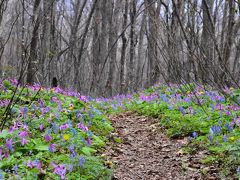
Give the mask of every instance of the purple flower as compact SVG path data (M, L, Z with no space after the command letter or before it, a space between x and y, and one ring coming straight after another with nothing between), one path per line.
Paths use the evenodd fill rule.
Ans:
M57 165L54 163L52 163L52 164L54 168L54 172L52 172L60 176L61 180L64 180L65 179L66 169L65 165L63 164Z
M67 129L69 127L68 124L63 124L65 125L60 125L59 128L61 131Z
M185 111L183 107L179 107L179 110L181 113L183 117L185 115Z
M209 135L208 138L211 144L213 143L213 136L211 135Z
M53 131L56 135L57 131L57 126L55 122L53 124L52 122L53 129Z
M34 166L33 164L29 159L27 163L26 162L27 167L32 169Z
M22 138L21 140L21 144L23 147L26 143L27 145L27 140L24 138Z
M4 154L4 156L5 158L9 158L9 152L6 151Z
M76 125L78 126L77 127L82 130L86 132L88 132L88 127L83 124L84 123L80 123Z
M49 147L49 151L52 152L56 152L56 144L50 144Z
M88 137L87 142L87 146L90 146L92 143L91 139L92 138Z
M228 132L231 132L233 130L233 126L232 125L227 123L225 126Z
M231 114L230 110L229 112L228 110L226 113L226 116L230 116Z
M41 123L39 126L40 131L43 131L44 127L43 123L42 125Z
M60 120L60 116L58 112L55 114L55 117L58 119L56 120ZM58 107L58 111L62 112L61 111L60 108L62 107Z
M79 166L82 167L83 167L83 166L85 162L85 158L82 156L80 156L79 161Z
M2 148L0 148L0 160L2 160Z
M6 139L5 147L9 150L13 152L14 150L13 145L12 138L10 139Z
M75 146L74 145L70 145L69 150L71 154L71 157L74 157L72 158L76 157L75 148Z
M227 135L224 135L223 137L223 141L226 142L228 141L228 139Z
M193 138L197 138L198 134L195 132L192 133Z
M26 115L28 113L28 109L25 105L23 110Z
M47 133L44 137L46 142L50 142L52 139L52 137L48 134Z
M210 134L220 134L221 132L221 126L217 125L213 126L210 128Z
M190 106L188 109L188 113L191 115L193 115L194 112L192 107Z
M68 171L71 172L72 172L73 168L73 166L71 165L68 166Z
M19 137L22 138L26 137L28 134L28 132L26 131L23 131L19 132Z
M28 126L25 124L24 123L23 128L26 132L28 130Z
M16 163L13 168L14 171L17 175L18 169L18 165Z
M37 159L35 159L32 163L34 164L32 165L40 170L41 170L41 162Z

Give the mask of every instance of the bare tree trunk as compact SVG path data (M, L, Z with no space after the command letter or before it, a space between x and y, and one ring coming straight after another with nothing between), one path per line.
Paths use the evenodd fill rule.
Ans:
M197 6L197 0L188 0L191 2L189 3L188 4L188 23L187 27L189 28L189 43L188 55L186 64L184 64L184 67L186 67L185 76L186 82L197 81L198 81L198 76L197 69L194 58L195 50L195 43L196 39L195 34L195 18L196 14L195 10Z
M82 4L81 5L81 0L77 0L75 5L74 8L74 21L72 26L71 27L71 33L69 39L69 46L68 57L66 65L69 69L72 69L70 66L71 66L72 62L74 62L74 69L73 67L74 73L74 78L73 83L75 86L75 88L79 90L80 88L80 84L78 83L79 79L78 77L79 75L78 70L79 72L80 68L76 62L77 61L76 56L76 52L77 35L80 23L82 19L83 13L83 11L86 5L87 1L88 0L84 0ZM71 79L70 73L71 71L69 70L67 74L67 78L64 79L68 80L65 82L68 83Z
M88 31L91 21L92 18L96 7L97 5L97 0L95 0L93 3L93 4L89 13L83 33L80 45L78 57L76 60L75 66L80 67L80 70L82 70L81 65L82 61L82 57L84 52L84 48L85 42L87 35ZM80 73L79 71L76 71L74 75L74 83L77 83L77 90L80 91L81 89L81 84L80 80L83 78L79 77Z
M37 51L38 35L40 23L40 4L41 0L35 0L33 10L33 15L32 20L33 28L31 41L30 48L30 54L28 59L27 76L27 83L29 84L33 84L34 80L35 73L36 69L37 59Z
M125 0L124 11L123 18L123 22L122 29L123 31L121 35L122 41L121 55L120 62L120 93L123 94L125 90L125 76L124 78L125 64L126 53L127 43L127 39L125 34L125 30L127 25L128 17L128 0Z
M156 83L157 79L159 76L160 70L157 63L158 59L158 32L159 18L158 20L160 5L157 6L159 7L155 7L155 4L153 0L145 0L145 6L147 7L148 13L148 27L149 31L148 42L148 58L149 68L148 81L147 85L150 86Z
M4 40L0 35L0 77L2 76L3 72L3 65L2 58L4 50ZM1 27L3 18L3 14L7 7L8 1L9 0L4 0L0 1L0 28L3 28Z
M142 87L142 84L141 67L143 60L144 55L143 50L143 43L144 33L146 30L146 11L145 9L142 19L141 26L139 34L138 52L137 63L136 74L136 78L135 91L136 91L138 87Z
M117 3L117 1L114 5L114 2L109 2L110 6L109 8L111 12L111 15L109 15L109 38L108 47L108 51L111 51L109 57L110 58L109 63L109 69L107 82L105 88L107 91L107 96L112 96L113 94L113 84L115 68L116 68L115 65L117 57L117 42L114 46L114 43L118 36L118 31L119 13L121 3Z
M203 28L202 33L201 46L203 51L202 53L204 57L201 59L205 60L203 64L199 66L201 74L201 78L203 82L203 83L207 83L211 81L207 80L210 78L211 79L210 75L210 71L213 67L213 55L214 45L213 40L214 30L211 24L211 18L214 0L203 0L202 4L203 16Z
M133 93L134 81L134 65L135 51L136 41L135 32L136 10L136 0L132 0L130 4L130 18L131 22L130 33L130 54L128 66L127 72L128 76L127 81L128 79L128 88L129 92Z
M220 62L224 68L224 70L229 72L230 70L229 64L230 65L229 61L231 50L232 44L233 30L234 26L235 10L235 3L232 1L228 1L224 3L228 3L229 9L228 23L227 26L228 27L226 33L226 39L224 44L223 53L223 59L222 57L223 62ZM226 86L230 86L230 79L226 79L229 77L226 77L226 73L223 72L221 75L222 83L228 85Z

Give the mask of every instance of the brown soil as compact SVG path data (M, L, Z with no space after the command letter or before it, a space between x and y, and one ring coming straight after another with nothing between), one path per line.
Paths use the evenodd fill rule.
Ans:
M106 150L105 154L108 158L109 162L113 162L114 166L114 171L112 179L119 180L182 180L199 179L216 180L216 169L213 167L205 167L199 162L200 158L205 152L199 152L195 155L183 154L180 148L187 143L187 139L169 139L163 129L159 125L159 120L138 115L131 113L126 113L117 116L109 117L112 121L115 131L112 135L112 139L116 139L120 138L122 142L121 143L117 143L112 140ZM205 176L201 175L204 170Z

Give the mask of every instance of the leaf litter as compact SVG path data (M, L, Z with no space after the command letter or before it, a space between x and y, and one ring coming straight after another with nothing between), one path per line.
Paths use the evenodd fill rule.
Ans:
M186 139L171 139L167 137L164 129L159 124L159 120L153 118L137 115L136 113L126 112L126 113L109 117L116 131L111 134L111 140L108 144L104 155L108 158L107 162L113 166L113 174L112 179L115 180L169 180L192 180L196 179L213 180L219 179L217 175L218 167L206 167L208 166L199 162L206 152L204 151L200 151L195 154L184 153L184 151L180 148L188 143ZM118 139L117 143L115 139Z

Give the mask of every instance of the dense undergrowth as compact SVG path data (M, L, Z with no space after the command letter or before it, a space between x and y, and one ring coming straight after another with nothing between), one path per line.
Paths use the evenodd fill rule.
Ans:
M201 87L190 84L188 85L172 85L168 86L164 85L157 85L146 90L132 95L124 96L117 96L112 99L97 99L95 100L102 109L109 113L117 113L126 110L130 110L146 116L150 116L159 119L161 125L167 130L167 134L172 138L188 138L188 144L183 150L184 153L195 153L202 150L208 150L208 153L202 158L201 163L204 163L218 166L220 170L219 177L225 179L228 177L240 177L240 126L240 89L226 88L224 92L228 94L228 98L226 98L217 92L208 87Z
M240 90L231 88L225 90L229 97L227 98L209 88L192 85L172 85L168 86L164 85L157 85L135 94L123 96L116 96L110 99L102 98L92 99L70 91L65 91L59 88L43 88L36 84L28 87L18 87L10 110L6 117L1 117L1 121L6 119L6 127L0 134L0 178L11 179L17 178L26 179L45 179L49 178L56 179L110 179L112 170L105 166L104 161L100 156L108 136L113 129L108 119L106 118L108 114L116 113L120 113L124 111L134 111L143 115L158 118L161 125L167 130L167 134L172 138L181 138L188 137L188 143L184 149L184 153L195 153L201 150L208 150L208 154L204 156L201 162L208 164L214 164L220 167L219 176L224 178L228 176L235 177L239 177L240 169L240 108L238 104L240 101ZM0 114L3 114L16 88L16 81L12 80L0 80Z
M104 115L91 104L87 98L74 92L65 91L59 88L51 88L53 89L42 88L36 84L33 86L17 88L13 103L10 113L7 113L7 117L1 116L1 122L6 119L6 127L0 134L0 179L75 179L109 179L111 175L111 170L104 166L104 162L99 156L101 150L105 145L106 138L112 129L111 125ZM0 115L3 114L16 88L16 83L13 79L12 81L5 80L0 82Z

